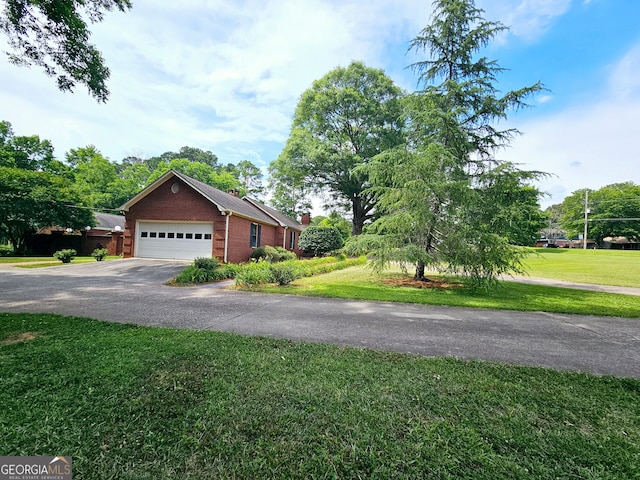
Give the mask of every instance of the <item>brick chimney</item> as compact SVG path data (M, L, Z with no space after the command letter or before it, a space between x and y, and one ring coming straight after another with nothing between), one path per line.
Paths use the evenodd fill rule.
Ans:
M310 225L311 219L311 214L309 213L305 213L301 215L301 223L303 226L307 226Z

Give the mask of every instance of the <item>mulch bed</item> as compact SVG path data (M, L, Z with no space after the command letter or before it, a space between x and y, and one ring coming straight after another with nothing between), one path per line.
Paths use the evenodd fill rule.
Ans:
M451 282L444 279L433 278L435 279L428 278L424 280L418 280L411 278L398 278L394 279L385 280L383 284L394 286L420 288L435 289L448 290L460 288L464 287L463 283Z

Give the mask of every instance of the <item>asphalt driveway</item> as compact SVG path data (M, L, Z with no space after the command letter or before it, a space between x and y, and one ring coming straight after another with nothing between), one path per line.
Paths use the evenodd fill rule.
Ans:
M123 260L34 269L24 269L0 264L0 312L42 312L89 317L102 320L163 327L213 330L396 351L431 356L447 356L553 368L640 378L640 320L619 318L489 310L314 298L229 291L207 285L196 287L170 287L162 284L183 269L187 262L138 259Z

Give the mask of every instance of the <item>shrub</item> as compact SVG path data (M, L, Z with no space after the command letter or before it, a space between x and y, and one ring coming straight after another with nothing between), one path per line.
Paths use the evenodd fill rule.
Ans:
M236 284L240 286L247 286L249 287L253 285L263 284L272 282L271 270L270 270L268 262L261 261L257 263L252 263L244 265L240 268L236 275Z
M275 263L284 261L297 259L296 254L281 247L276 246L276 247L267 245L255 248L250 256L250 260L258 261L265 260L271 263Z
M301 234L299 240L299 248L306 252L318 256L341 248L343 244L342 238L338 230L334 227L329 227L309 226Z
M97 261L102 261L108 254L109 253L107 249L103 248L96 248L91 254L96 260Z
M193 284L213 282L234 278L240 267L232 264L220 265L217 259L202 257L194 259L194 263L185 268L173 281L175 284Z
M289 260L293 260L297 259L296 254L281 247L264 246L265 255L265 260L271 263L275 263Z
M272 265L270 269L272 279L279 285L287 285L301 276L300 269L294 265L290 263Z
M64 249L54 253L53 256L54 257L59 260L63 263L70 263L73 258L77 254L76 250L72 249Z
M254 249L251 254L249 258L251 260L258 261L266 258L266 251L264 246L262 246Z
M221 265L217 259L208 257L200 257L194 259L193 265L197 268L209 271L212 271L218 268Z

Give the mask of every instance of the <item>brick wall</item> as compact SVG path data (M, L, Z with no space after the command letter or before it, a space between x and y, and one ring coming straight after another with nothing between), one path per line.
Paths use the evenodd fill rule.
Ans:
M207 200L178 178L173 177L169 179L131 207L125 215L126 219L125 226L125 236L123 244L123 253L125 257L132 257L135 251L135 231L136 221L143 220L194 222L214 222L214 236L216 223L225 220L216 206ZM173 193L170 188L176 182L179 186L178 192ZM218 256L216 252L212 251L212 255L222 260L222 256ZM224 242L224 229L222 241ZM216 245L214 239L214 251Z
M135 251L136 221L144 220L194 222L213 222L213 241L212 256L224 262L224 253L227 218L219 213L218 208L182 181L174 177L169 179L131 207L126 214L125 230L123 244L123 256L132 257ZM251 220L233 215L229 219L229 224L227 262L232 263L246 262L249 258L253 249L250 245ZM282 246L282 232L277 232L283 228L262 224L261 231L261 245ZM177 193L171 192L171 186L175 183L179 183L179 189ZM288 249L288 238L286 246Z

